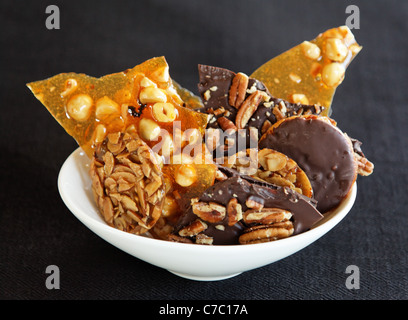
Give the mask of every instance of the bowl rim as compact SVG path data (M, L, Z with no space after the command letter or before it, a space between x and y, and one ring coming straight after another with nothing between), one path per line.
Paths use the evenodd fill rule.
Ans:
M210 251L212 252L228 250L235 251L257 250L262 250L266 248L290 245L295 242L323 236L341 221L350 211L354 204L357 193L357 182L354 182L348 194L338 207L324 214L324 218L316 223L317 224L310 229L302 233L274 241L262 243L243 245L239 244L235 245L200 245L194 244L173 242L130 233L120 230L108 225L103 219L96 208L97 213L101 220L97 220L85 212L72 200L66 187L66 178L71 164L75 162L75 156L82 152L84 157L87 157L84 151L79 147L70 154L64 162L60 169L57 183L60 196L66 206L71 212L78 219L89 228L91 226L115 236L119 237L123 237L132 241L140 242L141 245L147 244L166 247L170 245L176 248L191 250L198 253Z

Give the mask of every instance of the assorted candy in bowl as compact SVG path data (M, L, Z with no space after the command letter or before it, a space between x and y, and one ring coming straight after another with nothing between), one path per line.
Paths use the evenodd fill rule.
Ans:
M357 177L371 174L374 167L361 150L361 142L343 133L331 116L331 104L336 88L344 80L346 69L361 49L348 27L340 27L325 31L313 40L304 42L270 60L250 75L213 66L198 65L198 95L184 88L171 78L168 65L164 57L153 58L131 69L97 78L78 73L63 73L44 80L26 84L35 96L76 141L89 161L88 174L94 204L106 225L131 235L140 235L178 245L202 245L208 247L253 245L266 242L279 242L311 230L342 205L354 190Z

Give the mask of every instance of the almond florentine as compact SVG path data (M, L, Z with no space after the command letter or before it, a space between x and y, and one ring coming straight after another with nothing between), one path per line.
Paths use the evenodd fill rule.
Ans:
M104 219L108 224L121 230L137 234L141 234L152 228L161 216L165 193L165 187L162 173L159 167L154 153L138 136L125 133L110 133L104 141L96 146L90 169L90 173L92 180L92 187L96 203Z

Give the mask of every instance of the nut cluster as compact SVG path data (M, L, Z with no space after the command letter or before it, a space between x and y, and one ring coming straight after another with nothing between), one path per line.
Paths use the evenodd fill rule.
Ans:
M358 174L362 176L367 176L373 173L374 168L374 164L365 157L355 152L354 151L354 156L357 162L358 167L357 170Z
M235 126L237 129L241 129L245 128L248 122L259 106L263 102L268 102L270 98L265 91L256 90L247 96L248 90L247 91L249 79L248 76L242 73L237 73L234 77L228 94L229 100L229 104L234 107L238 110L235 121ZM219 124L224 128L233 128L234 123L232 125L224 120L222 120L223 122Z
M107 223L121 230L137 234L141 234L152 228L161 215L165 190L164 179L154 154L151 150L141 139L134 135L119 132L110 134L101 143L97 144L94 157L91 164L90 173L92 180L92 188L97 205L103 217Z
M296 162L280 152L266 148L259 151L258 156L260 167L254 176L276 185L284 187L288 187L299 193L312 198L313 193L311 184L305 172L298 166Z
M353 58L362 48L356 42L353 35L347 26L342 27L331 29L319 35L316 39L309 41L305 41L291 51L287 56L304 62L298 64L305 70L294 69L287 75L285 70L282 75L289 78L293 82L288 87L292 86L293 94L287 97L292 103L300 103L308 105L310 100L321 102L325 106L329 101L325 102L320 100L319 93L322 89L332 90L341 84L345 76L345 72L348 65ZM279 83L279 79L275 77L274 82ZM293 73L294 70L296 72L300 70L300 75ZM310 88L305 88L305 86L310 86ZM298 86L295 84L302 84Z
M329 30L320 36L323 40L320 44L320 48L315 42L304 41L300 46L302 53L309 59L315 61L320 61L311 68L319 70L312 70L312 74L320 74L319 77L326 86L331 87L336 87L343 81L345 73L345 65L350 56L357 53L361 48L356 44L350 31L347 27L339 27L341 28Z
M249 149L239 152L234 155L224 159L224 165L251 176L256 178L278 186L287 187L299 193L311 198L313 195L312 187L309 179L306 174L298 165L295 161L284 154L272 149L264 148L255 153L254 150ZM221 171L218 180L223 180ZM254 155L258 158L254 159Z
M283 100L280 100L280 102L275 104L271 112L275 115L277 121L293 116L299 116L315 114L319 114L323 111L323 107L318 105L308 106L299 103L302 102L296 102L296 105L291 105ZM270 125L269 127L266 129L269 129Z
M246 127L250 119L261 105L270 108L277 121L287 117L296 115L319 114L324 110L320 105L309 105L309 101L305 95L300 93L293 94L292 99L293 104L283 100L271 97L267 92L256 89L255 85L248 89L249 77L243 73L239 72L233 78L228 94L228 103L238 110L235 119L235 123L228 119L225 115L217 118L217 122L224 131L242 129ZM262 135L272 124L267 118L260 129ZM291 74L293 81L299 81L297 75ZM210 110L209 112L217 116L216 111Z

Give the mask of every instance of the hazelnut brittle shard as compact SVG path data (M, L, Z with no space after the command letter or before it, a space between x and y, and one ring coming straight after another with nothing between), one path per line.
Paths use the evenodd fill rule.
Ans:
M146 140L156 138L161 129L172 130L172 123L175 119L181 122L181 131L187 128L197 128L202 135L208 120L206 115L190 110L196 108L197 100L193 95L179 85L174 86L169 74L169 67L164 57L157 57L146 61L141 64L122 72L106 75L100 78L95 78L84 74L70 73L62 73L47 79L26 84L37 98L49 111L62 126L78 143L88 155L92 157L95 142L101 142L109 133L122 132L133 124L140 130L139 125L143 128L139 135ZM186 104L177 93L180 92L195 104L190 108L184 107ZM172 116L164 118L155 118L160 110L167 115L171 110ZM151 148L154 143L150 141L146 141ZM155 103L161 104L154 108Z
M170 79L168 64L163 56L145 61L131 69L97 78L83 74L71 73L62 73L47 79L26 84L35 96L49 111L60 124L77 142L92 161L91 174L93 189L98 208L108 224L133 233L141 233L152 228L160 218L165 200L190 197L202 192L213 183L215 176L215 165L204 163L205 148L200 137L204 135L204 131L208 122L208 115L193 110L201 106L199 98ZM153 164L151 156L146 160L134 154L139 149L150 155L154 154L159 163ZM192 142L201 150L192 157L185 151L191 149ZM136 172L129 170L142 166L145 178L135 177ZM147 174L151 171L150 167L155 169L154 179ZM179 213L172 210L172 218ZM143 145L138 149L133 148L137 144ZM99 155L106 153L106 159ZM172 143L178 139L180 143Z
M321 115L329 115L332 101L336 89L343 81L346 69L351 62L362 48L356 41L353 34L347 26L341 26L341 27L330 29L320 34L314 39L310 41L305 41L265 63L252 73L251 77L263 82L271 94L275 97L287 100L294 103L299 102L303 104L317 104L325 107Z

